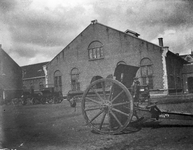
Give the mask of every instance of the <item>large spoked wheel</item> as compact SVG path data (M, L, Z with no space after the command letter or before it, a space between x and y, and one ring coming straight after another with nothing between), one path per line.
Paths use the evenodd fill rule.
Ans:
M82 112L87 124L91 126L92 130L98 133L105 134L115 134L119 133L123 130L128 126L132 119L133 113L133 99L128 89L120 82L116 80L110 79L100 79L90 84L83 94L82 105Z

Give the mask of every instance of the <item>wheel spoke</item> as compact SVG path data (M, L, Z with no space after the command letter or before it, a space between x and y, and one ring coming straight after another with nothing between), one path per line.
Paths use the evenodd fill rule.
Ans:
M105 101L104 100L96 90L94 89L95 94L98 96L101 101Z
M101 109L101 107L92 107L94 108L88 108L84 110L87 111L88 111Z
M85 99L89 100L97 104L101 104L102 103L98 101L88 97L85 97Z
M106 99L106 95L105 86L105 82L101 82L101 84L103 92L104 99Z
M89 121L90 123L96 119L99 115L103 113L103 110L99 111L101 112L97 112L99 113L96 115Z
M114 108L111 109L119 113L129 117L130 115L119 110Z
M109 97L109 101L111 101L112 96L113 92L113 88L114 89L112 85L111 87Z
M122 102L124 103L120 103L112 104L113 108L115 106L125 105L126 104L130 104L130 102Z
M102 128L103 123L106 115L105 111L104 113L99 127L100 131Z
M123 126L119 120L113 112L112 111L110 112L115 119L121 127Z
M123 90L117 95L115 95L117 96L113 98L112 102L113 104L113 100L114 102L124 91Z

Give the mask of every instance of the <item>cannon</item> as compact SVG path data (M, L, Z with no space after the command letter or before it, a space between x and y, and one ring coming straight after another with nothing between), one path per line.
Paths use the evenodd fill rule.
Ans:
M150 100L149 90L148 86L142 86L138 85L136 86L132 86L137 72L139 68L135 66L121 64L116 67L114 75L115 79L111 79L107 78L97 80L91 83L84 92L73 93L69 93L67 100L73 99L73 97L81 97L81 105L82 113L86 122L86 124L90 126L93 131L100 134L118 134L131 125L135 125L135 123L145 121L143 120L152 119L158 120L161 118L159 117L166 118L189 119L193 119L193 114L187 113L164 111L160 110L154 102L153 104Z

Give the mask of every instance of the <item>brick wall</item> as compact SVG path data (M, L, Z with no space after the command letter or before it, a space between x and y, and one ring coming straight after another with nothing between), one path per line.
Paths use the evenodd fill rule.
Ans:
M153 85L154 89L163 89L163 72L162 55L162 51L160 47L156 45L146 41L111 28L97 23L98 24L91 24L82 32L57 55L48 65L48 80L49 84L54 84L54 71L60 70L62 74L62 87L64 96L71 88L71 79L70 74L71 70L75 67L79 69L79 75L80 89L83 90L88 86L93 76L97 76L106 77L111 74L113 74L117 63L120 61L124 61L127 65L140 66L140 61L144 58L148 58L152 61L153 73ZM88 47L90 43L97 40L103 44L104 55L104 59L94 60L95 61L89 60L88 53ZM140 69L137 74L140 76Z
M22 74L20 66L3 50L0 48L0 80L0 89L5 92L12 91L20 91L22 88ZM5 93L5 95L9 95L7 94ZM14 93L16 92L11 92Z

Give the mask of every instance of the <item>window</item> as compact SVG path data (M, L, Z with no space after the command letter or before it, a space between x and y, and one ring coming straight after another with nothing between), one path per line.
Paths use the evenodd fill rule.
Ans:
M2 70L3 68L1 60L0 61L0 76L2 74Z
M72 69L70 75L71 73L71 87L72 91L76 91L80 90L80 83L78 82L79 80L79 70L76 68L74 68Z
M24 78L26 74L26 70L24 68L22 71L22 78Z
M54 74L54 87L55 91L59 92L60 91L61 93L62 89L62 75L60 71L58 69Z
M32 79L30 82L30 90L33 91L34 89L34 84Z
M181 80L180 76L177 76L177 88L181 88Z
M141 61L140 66L141 72L142 84L144 85L148 85L150 89L153 89L153 69L151 60L148 58L143 58Z
M39 87L40 91L42 91L44 87L43 83L41 82L39 82Z
M103 44L101 42L97 41L93 41L93 43L92 41L88 47L88 54L89 60L92 60L104 58Z
M169 84L170 82L169 87L170 88L175 88L175 82L173 74L170 74L169 79Z

